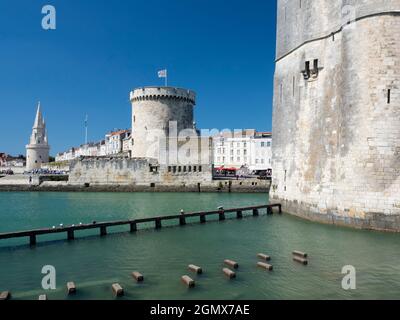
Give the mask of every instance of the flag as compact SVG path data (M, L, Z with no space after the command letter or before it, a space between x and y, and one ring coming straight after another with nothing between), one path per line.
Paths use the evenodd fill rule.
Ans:
M167 78L167 69L162 70L158 71L158 77L161 78Z

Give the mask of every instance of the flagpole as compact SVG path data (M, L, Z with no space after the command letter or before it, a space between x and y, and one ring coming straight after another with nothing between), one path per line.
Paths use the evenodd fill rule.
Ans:
M88 138L88 122L87 124L88 120L88 115L86 115L85 120L85 143L87 146Z

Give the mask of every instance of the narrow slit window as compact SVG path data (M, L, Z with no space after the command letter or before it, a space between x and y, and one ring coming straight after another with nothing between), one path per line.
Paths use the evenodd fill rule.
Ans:
M391 89L388 89L387 96L387 104L390 104L391 102Z

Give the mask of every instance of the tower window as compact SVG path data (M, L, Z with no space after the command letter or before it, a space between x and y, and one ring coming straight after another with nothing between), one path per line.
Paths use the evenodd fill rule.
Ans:
M391 102L391 89L388 89L387 96L387 104L390 104Z

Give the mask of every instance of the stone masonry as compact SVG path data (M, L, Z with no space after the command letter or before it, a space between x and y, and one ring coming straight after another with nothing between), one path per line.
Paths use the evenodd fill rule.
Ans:
M311 220L377 230L400 231L400 43L399 39L400 21L400 0L278 0L277 54L274 89L273 136L273 177L271 196L273 200L282 202L285 211Z

